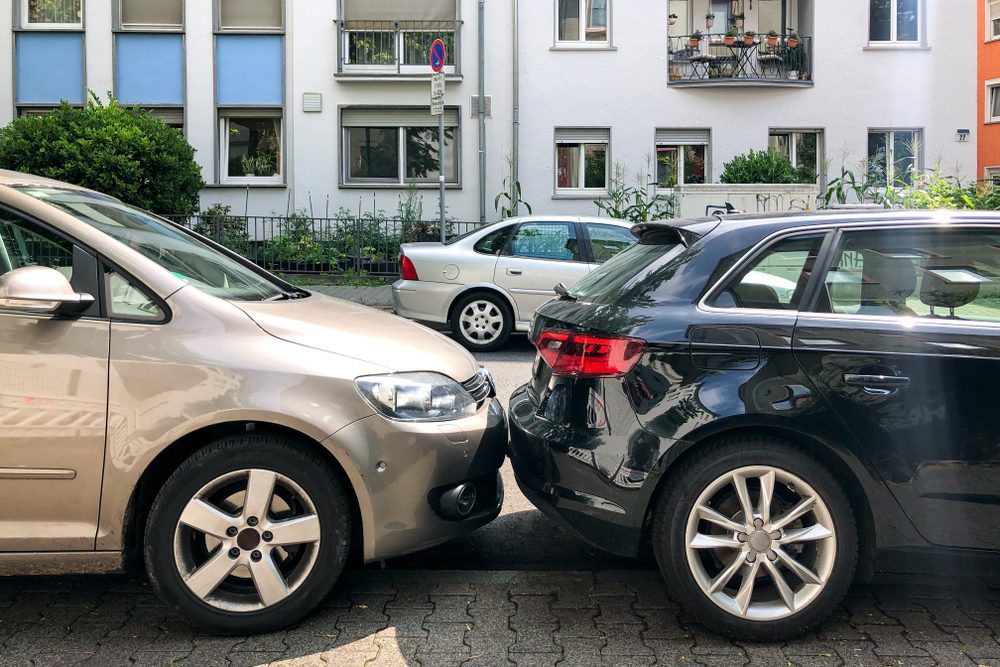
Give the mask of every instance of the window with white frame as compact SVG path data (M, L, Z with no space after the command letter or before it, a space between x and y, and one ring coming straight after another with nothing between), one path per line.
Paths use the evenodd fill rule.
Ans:
M986 182L998 187L1000 187L1000 167L987 167L984 174Z
M284 27L284 5L283 0L219 0L219 30L250 31L281 31Z
M986 123L1000 123L1000 79L986 81L985 99L986 105L984 118Z
M610 0L556 0L556 8L557 42L567 42L600 44L609 42L609 18Z
M282 118L280 110L240 110L220 111L220 174L222 183L238 185L279 184L283 182L282 135Z
M987 23L986 30L986 39L991 40L1000 39L1000 0L986 0L986 19Z
M183 28L183 0L120 0L119 7L119 28L126 30L177 30Z
M183 134L184 130L184 112L183 108L175 107L151 107L146 109L151 116L159 120L168 126L178 130Z
M706 130L692 130L688 129L678 130L662 129L656 131L656 182L658 188L670 188L680 184L702 184L708 182L708 150L710 143L710 132Z
M870 178L877 184L908 185L912 183L913 172L922 170L922 129L871 129L868 133L868 157L867 166Z
M341 113L341 123L343 134L343 180L346 185L360 184L398 186L411 183L430 184L439 182L440 162L443 157L446 184L459 185L460 114L458 108L446 108L445 113L445 136L443 155L440 149L438 118L430 115L427 108L388 107L384 108L344 108Z
M873 43L896 43L907 44L918 43L921 39L922 28L921 4L924 0L870 0L870 30L869 41Z
M76 28L82 28L83 14L82 0L20 0L20 10L22 27L27 28L69 29Z
M558 128L555 133L556 149L556 193L566 193L590 191L608 191L610 130L606 128Z
M817 130L771 130L769 136L769 148L787 157L798 172L800 182L805 183L817 182L821 174L823 158L822 132Z

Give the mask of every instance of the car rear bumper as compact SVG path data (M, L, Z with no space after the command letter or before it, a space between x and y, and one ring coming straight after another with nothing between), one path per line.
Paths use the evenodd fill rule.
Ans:
M642 535L641 520L623 506L604 495L585 491L598 489L606 483L596 479L592 442L583 442L536 414L537 406L533 403L526 385L516 390L511 398L509 412L510 436L508 451L518 485L524 494L534 505L561 525L596 547L613 554L630 557L638 555Z
M455 298L463 291L465 285L424 281L416 281L398 280L392 286L393 308L395 314L409 319L442 324L448 322L448 311Z
M369 562L394 557L433 546L469 532L492 521L500 513L504 495L503 485L498 472L505 459L508 430L504 411L497 399L488 399L490 404L473 417L450 422L420 423L394 422L376 415L360 420L336 434L337 446L346 452L363 477L363 488L355 489L364 531L364 559ZM442 495L462 484L472 484L476 488L477 500L469 513L461 518L451 517L443 506Z

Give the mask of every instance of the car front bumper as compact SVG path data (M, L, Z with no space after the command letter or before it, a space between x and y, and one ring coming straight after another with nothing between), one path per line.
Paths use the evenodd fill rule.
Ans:
M464 289L464 285L458 284L418 281L398 280L392 286L393 308L395 314L410 319L427 322L442 324L447 323L450 306L454 300Z
M359 420L335 435L335 446L347 454L363 479L363 488L355 489L363 526L364 559L368 562L394 557L433 546L469 532L492 521L500 512L505 494L498 470L504 462L508 435L507 420L500 403L494 398L474 416L457 421L424 423L400 422L374 416ZM476 486L477 500L470 513L459 519L450 518L441 506L442 493L466 483Z

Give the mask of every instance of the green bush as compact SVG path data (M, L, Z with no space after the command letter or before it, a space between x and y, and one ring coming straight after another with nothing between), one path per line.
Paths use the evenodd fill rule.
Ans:
M278 220L281 233L264 243L263 254L270 264L279 265L285 263L323 265L334 265L339 261L340 255L334 235L331 231L316 227L315 221L307 216L305 210L300 210L287 217Z
M248 254L250 243L247 219L241 216L230 215L231 206L216 202L200 214L194 227L194 231L205 236L222 245L244 256Z
M65 102L53 112L42 116L23 116L0 130L0 167L39 175L83 186L106 193L138 207L162 214L191 214L198 210L198 194L203 185L200 168L194 160L194 151L182 134L140 109L121 106L113 99L105 106L94 96L85 108L74 108Z
M750 150L747 154L734 156L729 162L725 163L720 181L726 184L788 184L800 182L800 175L787 157L774 150L760 151Z

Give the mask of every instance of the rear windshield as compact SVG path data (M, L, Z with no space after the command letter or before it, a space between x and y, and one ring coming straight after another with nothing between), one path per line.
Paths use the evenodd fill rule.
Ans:
M585 303L610 304L629 298L633 294L647 289L643 284L645 278L680 255L685 249L681 243L651 244L640 243L621 252L579 281L570 289L570 294Z

